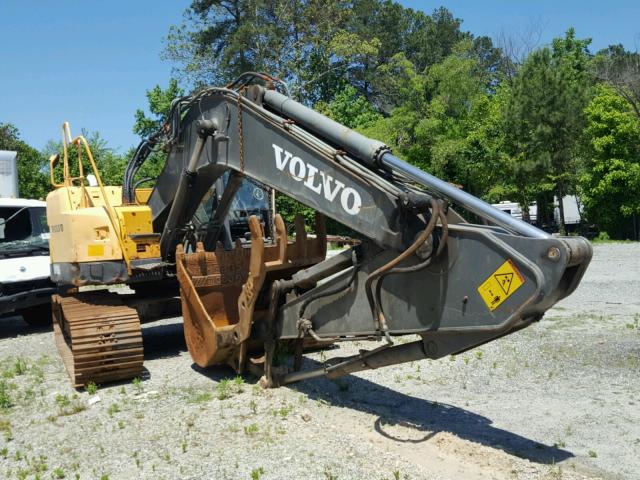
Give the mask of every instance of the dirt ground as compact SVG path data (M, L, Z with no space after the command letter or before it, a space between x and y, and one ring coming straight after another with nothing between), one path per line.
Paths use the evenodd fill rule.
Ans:
M597 244L592 264L577 292L551 310L539 324L459 356L437 361L424 361L356 374L336 381L320 379L274 390L262 391L251 377L237 378L228 370L220 368L201 370L194 367L184 344L179 318L144 325L146 375L139 381L103 386L92 392L72 390L54 345L51 328L29 328L18 318L0 319L0 478L164 479L392 479L640 479L640 244ZM369 346L365 342L307 356L307 366Z

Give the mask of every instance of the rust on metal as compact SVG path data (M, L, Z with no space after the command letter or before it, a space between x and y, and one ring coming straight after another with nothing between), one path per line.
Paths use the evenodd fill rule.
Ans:
M280 215L275 215L275 243L266 246L259 220L254 215L248 219L251 236L250 249L237 240L234 250L225 251L220 244L213 252L204 251L202 244L198 242L195 253L185 253L182 245L178 245L176 252L176 267L180 288L185 337L188 348L195 363L202 367L218 364L229 364L239 372L243 372L249 347L247 343L254 322L258 322L267 315L267 306L257 302L264 285L270 285L275 280L289 278L297 271L324 260L326 255L326 232L323 215L316 214L316 238L307 238L302 216L297 216L295 223L296 238L294 242L288 241L284 223Z
M106 291L80 293L64 296L55 294L52 298L52 306L54 334L57 347L73 384L77 388L92 382L96 384L135 377L142 373L143 363L143 347L140 321L136 310L123 304L117 294Z

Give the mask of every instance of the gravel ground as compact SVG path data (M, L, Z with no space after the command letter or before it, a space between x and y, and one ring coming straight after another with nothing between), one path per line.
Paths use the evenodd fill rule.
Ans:
M610 244L595 247L594 260L577 292L550 311L539 324L465 354L440 361L424 361L357 374L335 381L320 379L270 391L261 390L251 377L235 379L231 371L221 368L201 370L193 366L183 340L179 318L144 325L147 375L139 382L110 385L91 392L73 390L55 350L51 328L32 329L18 318L0 319L0 478L165 479L273 479L296 478L321 479L640 479L640 244ZM334 355L344 355L369 346L365 342L307 356L308 367Z

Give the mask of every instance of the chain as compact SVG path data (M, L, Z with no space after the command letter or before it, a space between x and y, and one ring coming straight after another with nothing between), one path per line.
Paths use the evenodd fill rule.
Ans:
M240 170L243 175L245 171L244 152L243 124L241 104L241 97L245 90L244 86L243 88L238 91L237 102L238 129L239 143L239 152Z

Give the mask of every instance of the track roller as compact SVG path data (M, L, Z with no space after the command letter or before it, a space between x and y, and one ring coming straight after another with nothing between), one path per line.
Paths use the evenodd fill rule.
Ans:
M90 382L101 383L132 378L141 375L143 366L143 346L140 322L136 309L124 305L117 294L104 291L97 292L85 292L67 296L53 295L52 302L54 335L57 346L73 385L78 388Z

